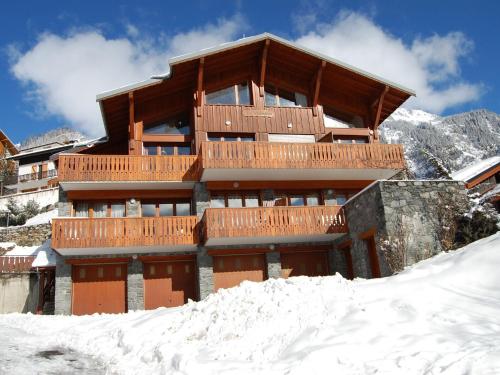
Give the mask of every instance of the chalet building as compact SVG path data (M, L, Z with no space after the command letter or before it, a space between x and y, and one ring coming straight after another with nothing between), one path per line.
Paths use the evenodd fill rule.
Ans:
M414 93L409 89L269 34L262 34L170 60L170 74L101 94L98 98L108 140L94 148L58 155L59 218L53 220L52 247L58 254L56 274L56 314L114 313L183 304L189 299L198 300L219 289L235 286L244 280L262 281L268 278L327 275L340 270L348 277L361 276L354 267L348 242L341 243L348 235L350 226L343 209L344 203L376 180L389 179L405 168L402 145L379 143L378 125ZM366 230L362 240L372 246L376 232ZM372 262L371 276L381 275L376 262Z
M0 196L8 194L12 191L5 187L8 185L15 184L17 180L15 170L16 172L16 163L13 161L9 161L8 158L14 156L20 152L7 135L0 128L0 157L2 161L2 165L0 165Z
M479 194L482 202L490 202L500 213L500 156L490 157L470 165L452 174L451 177L456 180L465 182L465 186L470 192Z

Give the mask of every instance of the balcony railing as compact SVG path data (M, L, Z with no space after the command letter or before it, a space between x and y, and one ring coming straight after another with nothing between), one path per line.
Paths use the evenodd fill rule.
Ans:
M100 181L110 181L114 182L127 181L196 181L199 173L196 161L198 157L194 155L164 156L143 156L121 155L96 155L74 154L66 154L59 157L59 178L61 182Z
M48 178L56 177L57 176L57 172L56 168L51 170L35 172L21 175L18 176L18 183L22 183L30 181L34 181L43 179Z
M13 273L26 272L30 272L31 268L32 268L32 264L36 257L34 256L0 256L0 273Z
M318 143L279 143L257 142L203 142L201 146L202 169L210 168L221 169L237 168L252 169L359 169L364 168L403 169L405 165L402 145L394 144L340 144Z
M232 208L210 208L206 210L202 220L205 240L236 237L280 237L321 235L341 233L347 233L347 223L341 206L281 207Z
M52 219L52 245L53 249L75 248L120 247L162 246L193 245L198 243L198 234L196 226L198 222L197 216L175 216L177 217L129 218L99 218L95 219L83 218Z

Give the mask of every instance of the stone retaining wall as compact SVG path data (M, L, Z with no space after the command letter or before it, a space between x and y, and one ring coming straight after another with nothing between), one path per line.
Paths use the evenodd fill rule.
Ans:
M44 224L25 226L18 226L14 227L0 228L0 242L15 242L19 246L38 246L42 245L45 241L51 237L51 225L47 223L48 224Z

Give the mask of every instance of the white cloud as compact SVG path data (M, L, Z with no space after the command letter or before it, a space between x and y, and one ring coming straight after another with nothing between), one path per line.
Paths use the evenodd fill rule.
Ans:
M168 58L180 54L202 49L238 38L246 26L243 18L237 15L229 19L223 19L188 32L162 36L156 39L146 38L138 38L139 30L133 25L127 28L128 35L134 37L133 41L127 38L108 39L98 30L76 31L64 37L49 33L41 35L35 46L26 52L11 48L10 55L12 61L11 70L15 77L25 85L27 90L27 98L34 99L36 109L42 109L45 113L62 117L74 127L92 136L99 136L105 134L98 107L95 101L95 94L131 83L144 80L154 75L168 71Z
M439 113L450 107L477 100L482 92L482 84L464 82L460 76L460 60L471 52L474 44L459 32L452 32L442 36L436 35L424 39L418 38L409 45L383 29L366 16L355 12L343 12L331 23L317 25L314 30L303 35L296 40L297 43L318 51L360 68L401 84L416 91L417 97L412 99L407 103L408 107L418 108L433 112Z

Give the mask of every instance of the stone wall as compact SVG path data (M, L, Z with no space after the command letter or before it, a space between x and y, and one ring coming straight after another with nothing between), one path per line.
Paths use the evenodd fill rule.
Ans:
M345 203L345 211L349 226L349 236L343 240L350 240L353 260L354 276L371 278L372 274L368 254L368 245L364 237L373 235L376 243L376 253L382 277L387 276L421 260L428 258L443 250L448 250L453 242L454 236L453 227L454 219L468 210L469 205L465 188L463 183L449 180L423 181L391 181L377 181Z
M0 228L0 242L15 242L19 246L37 246L42 245L45 241L51 237L51 225L47 223L48 224L44 224L25 226L18 226L14 227Z

